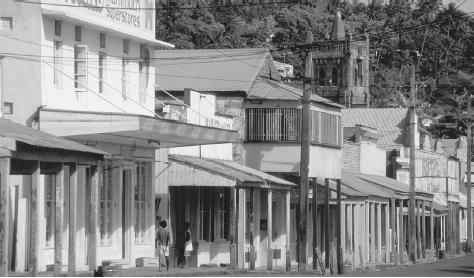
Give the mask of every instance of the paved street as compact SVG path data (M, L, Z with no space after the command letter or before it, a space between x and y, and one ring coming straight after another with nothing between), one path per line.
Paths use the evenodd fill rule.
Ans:
M411 265L398 268L380 271L367 272L345 275L346 276L379 276L377 277L405 276L474 276L474 254L466 256L428 263L416 265Z

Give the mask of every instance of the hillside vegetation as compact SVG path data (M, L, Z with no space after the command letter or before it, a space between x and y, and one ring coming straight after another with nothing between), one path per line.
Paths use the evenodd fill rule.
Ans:
M415 65L417 70L417 109L428 119L441 123L455 123L447 125L436 125L430 128L431 133L438 137L452 138L464 133L466 123L456 117L465 110L467 92L474 90L472 76L474 72L474 21L471 15L467 15L460 11L453 5L445 6L429 4L413 9L407 6L351 5L342 5L337 8L329 4L330 0L320 0L311 6L298 4L280 4L245 6L215 6L205 1L194 1L178 4L172 3L157 10L157 38L174 44L179 48L244 48L267 47L271 49L274 60L292 64L295 68L296 80L300 79L304 60L300 49L291 46L305 41L307 31L311 31L316 42L326 40L331 29L336 9L340 10L347 29L353 34L354 39L362 39L365 33L369 35L371 47L371 83L372 107L406 107L409 103L408 81L409 65Z

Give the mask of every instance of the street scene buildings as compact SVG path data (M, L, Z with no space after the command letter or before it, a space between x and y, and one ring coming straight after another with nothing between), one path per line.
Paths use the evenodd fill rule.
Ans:
M176 49L174 44L156 39L156 0L108 1L45 0L41 1L1 0L0 8L0 276L19 275L120 275L123 270L148 269L180 273L177 269L223 269L291 273L311 270L315 274L340 274L442 259L470 252L472 221L470 137L442 138L426 130L431 122L410 103L403 107L372 107L371 45L368 32L357 37L350 31L339 10L333 14L325 42L315 43L311 34L301 47L306 51L301 73L288 61L275 61L270 47L236 48ZM411 77L408 85L412 99L416 89ZM378 1L389 6L394 1ZM301 75L302 84L293 80Z

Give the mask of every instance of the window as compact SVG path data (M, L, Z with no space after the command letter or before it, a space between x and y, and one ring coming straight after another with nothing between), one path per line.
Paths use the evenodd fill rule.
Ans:
M230 199L230 189L226 188L215 188L210 187L206 188L199 188L199 240L211 242L216 241L227 240L229 236L229 227L230 223L229 221Z
M54 30L55 36L61 36L62 28L62 22L59 20L54 20Z
M62 42L60 41L54 41L54 58L53 62L54 70L54 84L56 87L61 88L62 86L62 71L63 57L63 53Z
M75 41L77 42L81 42L82 40L82 27L78 26L75 26Z
M320 68L322 69L319 69L319 78L318 76L319 82L319 86L325 86L326 73L324 69Z
M3 103L2 112L5 114L13 114L13 103L11 102L5 102Z
M129 52L129 41L128 39L124 39L123 42L123 53L128 54Z
M331 81L332 85L331 83L332 86L337 86L338 84L338 70L337 68L333 68L332 71L332 83Z
M13 28L13 18L11 17L0 17L0 30L12 30Z
M55 206L55 187L56 179L55 175L45 175L45 205L46 230L46 236L45 243L46 247L54 247L54 240Z
M74 67L75 89L77 90L86 90L87 84L87 47L85 46L76 46L74 49Z
M148 48L147 49L144 45L140 45L140 52L139 73L139 102L142 103L146 103L146 94L148 85L149 77L149 76L150 54Z
M100 33L99 38L100 42L99 43L100 48L106 48L106 34L104 33Z
M134 189L134 194L135 224L135 243L144 243L146 240L146 212L147 202L146 198L147 194L146 189L147 189L146 184L146 162L136 162L136 183Z
M257 141L261 142L266 141L294 142L300 140L301 120L301 110L284 108L250 108L246 110L246 118L247 140L256 142Z
M341 142L341 131L340 133L341 125L341 121L340 116L326 113L322 112L312 112L315 113L320 113L320 125L318 126L313 125L313 128L319 128L321 136L319 143L336 146L340 146Z
M358 86L358 71L357 67L355 68L354 69L354 74L353 78L354 86Z
M357 63L358 70L358 74L357 78L358 80L358 84L359 86L363 86L363 75L362 60L358 60Z
M105 79L105 75L106 59L106 53L100 52L99 53L99 93L103 93L105 88L104 85Z
M114 209L113 194L113 173L110 161L105 161L104 165L103 174L103 181L100 185L100 235L100 245L108 245L112 244L113 222L113 213Z
M128 62L126 58L122 58L122 75L121 79L122 85L122 97L125 101L127 97L127 88L128 70L127 72L128 66Z

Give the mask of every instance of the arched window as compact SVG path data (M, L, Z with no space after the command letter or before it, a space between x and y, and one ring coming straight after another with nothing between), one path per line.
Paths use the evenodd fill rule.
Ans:
M364 93L364 103L367 104L368 104L368 94L366 93Z
M338 86L338 70L337 68L333 68L332 71L332 84L330 85L334 86Z
M325 86L326 73L324 69L322 67L319 71L319 86Z

